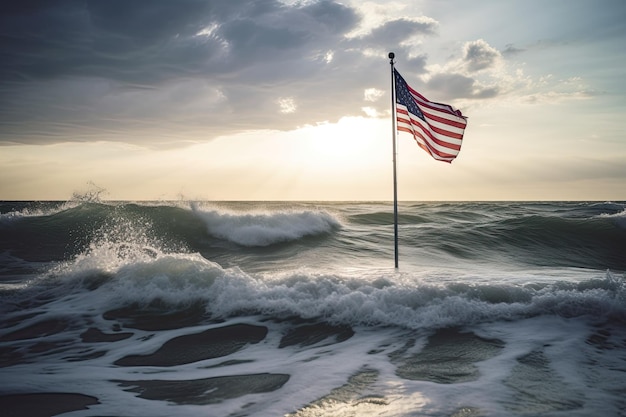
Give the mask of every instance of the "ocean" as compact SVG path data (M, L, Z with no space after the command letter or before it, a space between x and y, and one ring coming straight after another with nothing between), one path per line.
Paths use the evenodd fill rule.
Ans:
M394 269L393 208L390 202L113 202L78 197L66 202L0 202L0 413L4 416L312 416L415 416L444 417L521 416L626 416L626 202L401 202L399 206L399 269Z

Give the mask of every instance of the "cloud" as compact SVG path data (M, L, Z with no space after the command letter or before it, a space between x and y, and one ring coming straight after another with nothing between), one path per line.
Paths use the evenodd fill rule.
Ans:
M364 97L365 101L374 102L379 100L385 93L383 90L381 90L374 88L368 88L364 90Z
M68 76L100 77L123 82L153 84L175 77L221 74L263 61L279 58L282 53L340 40L342 34L358 24L358 17L355 12L339 3L324 1L289 7L276 0L247 1L159 0L144 2L119 0L95 1L62 0L53 2L38 0L32 0L22 4L3 4L0 16L0 40L2 48L3 64L0 70L1 80L20 80L47 79Z
M26 3L31 7L7 7L1 15L0 22L4 60L0 74L3 80L25 80L80 76L96 76L126 82L156 83L177 74L190 74L198 71L201 64L219 45L200 45L189 37L203 26L201 9L203 2L182 0L180 4L159 0L150 3L149 10L145 7L146 3L117 1L78 1L66 0L51 2L33 0Z
M463 99L464 104L471 100L492 100L497 98L501 102L514 102L520 104L554 104L565 101L587 99L601 94L589 88L583 77L576 76L565 79L559 79L550 74L543 75L533 78L524 72L525 63L520 64L513 59L507 60L524 51L507 44L504 54L481 38L464 43L458 52L442 65L426 65L425 70L421 77L424 83L425 92L433 92L434 96L446 100Z
M466 42L444 65L430 65L421 43L427 37L437 38L440 24L428 16L399 17L379 13L375 19L365 16L358 7L331 0L285 2L277 0L153 0L144 2L123 0L30 0L0 4L0 143L47 143L94 140L120 141L158 147L204 140L245 130L268 128L282 130L364 114L377 118L388 112L388 89L387 52L393 50L401 60L400 72L412 80L423 80L423 87L437 99L489 100L513 92L526 80L507 68L505 57L516 51L512 46L502 53L482 39ZM549 91L535 82L536 91L523 90L520 95L534 98ZM560 92L572 93L573 86Z
M280 112L286 114L293 113L297 110L297 106L293 98L289 97L285 97L287 98L279 98L278 101L277 100L280 110Z
M285 3L277 0L182 0L178 1L74 0L31 0L0 5L0 39L2 64L0 73L0 143L45 143L92 140L126 141L159 147L253 129L287 129L362 114L362 106L387 92L387 73L383 70L387 52L393 47L404 56L413 73L424 72L426 55L408 53L416 38L435 35L439 23L427 17L387 19L360 36L347 36L361 26L362 16L357 9L332 0ZM382 114L385 110L381 108L368 114ZM373 65L380 65L381 71L372 70Z
M442 73L433 75L426 84L427 88L437 91L439 97L443 99L464 98L484 99L496 97L500 89L496 86L483 86L474 79L460 74L446 74Z
M507 44L502 52L503 57L504 56L512 56L517 55L522 53L526 50L522 48L518 48L512 44Z
M500 63L501 55L499 51L480 38L479 40L468 42L464 45L463 56L463 60L469 72L475 72L495 67Z
M352 98L355 115L360 112L365 75L341 86L338 81L362 63L363 58L349 60L350 54L341 48L345 34L359 24L359 17L354 10L337 2L325 0L287 5L275 0L244 1L156 0L141 2L120 0L102 1L61 0L57 1L33 0L25 2L5 2L0 7L0 131L0 142L48 143L52 141L83 140L100 131L104 140L141 141L140 136L151 137L150 144L176 140L185 121L195 123L182 131L204 131L206 137L246 128L292 128L302 123L344 116L331 105L325 112L319 101L335 96ZM276 107L276 97L293 97L299 108L316 110L287 121L269 112ZM343 65L329 82L327 70L330 63ZM136 135L137 131L160 130L162 135ZM295 108L282 104L282 110Z
M435 35L438 24L435 20L428 18L423 17L411 19L405 18L388 21L379 26L372 29L371 32L359 38L359 41L374 47L382 46L388 48L405 43L415 36L422 35Z
M212 0L149 1L31 0L27 2L3 4L0 16L0 42L2 46L0 76L0 143L45 143L92 140L126 141L159 147L253 129L290 129L307 124L338 120L342 117L362 114L361 107L374 96L364 97L363 90L387 92L386 49L404 40L435 33L436 22L426 17L385 21L362 37L347 37L362 21L357 9L329 0L285 3L277 0ZM422 55L406 59L415 71L423 70L427 58ZM368 54L363 52L374 47L381 48L380 54ZM373 65L380 65L381 71L372 70Z

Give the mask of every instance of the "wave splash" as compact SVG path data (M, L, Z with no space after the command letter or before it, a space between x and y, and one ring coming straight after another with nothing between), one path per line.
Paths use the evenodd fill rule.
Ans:
M224 239L239 245L249 247L259 247L297 240L304 237L328 234L342 227L340 221L329 213L324 211L307 210L297 211L249 212L229 212L212 209L204 210L197 205L193 205L192 210L206 225L208 233L218 238Z
M168 311L199 303L208 315L216 319L259 314L276 319L294 317L305 319L320 319L333 324L355 326L396 326L412 329L433 329L452 326L470 325L501 320L516 320L539 316L582 317L623 322L626 318L626 285L623 279L607 271L604 278L526 284L522 285L504 282L464 283L455 280L445 283L427 275L399 275L382 272L359 273L355 275L323 274L307 270L257 275L247 273L238 268L225 268L195 253L166 253L153 246L141 245L132 246L106 241L92 247L73 261L64 264L50 272L57 290L72 298L77 296L90 306L77 303L77 311L93 308L103 311L134 305L145 306L164 303L163 308Z

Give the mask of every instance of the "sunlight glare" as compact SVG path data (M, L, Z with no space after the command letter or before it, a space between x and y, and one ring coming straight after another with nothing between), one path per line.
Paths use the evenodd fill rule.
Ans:
M326 172L333 173L357 170L371 164L378 165L377 161L380 160L380 152L386 150L388 131L388 122L378 119L373 119L362 117L345 117L335 124L328 123L305 127L293 132L302 143L297 159L302 163L325 168Z

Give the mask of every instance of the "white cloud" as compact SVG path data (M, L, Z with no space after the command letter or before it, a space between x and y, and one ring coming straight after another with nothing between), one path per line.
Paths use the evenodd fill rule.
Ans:
M375 108L365 106L367 107L362 107L362 111L369 117L378 117L382 116L380 114Z
M280 113L287 114L293 113L297 111L297 106L295 100L291 97L288 97L284 98L279 98L277 101L278 104L280 109Z
M448 61L442 64L426 65L426 73L421 76L426 88L441 99L462 100L463 105L471 105L472 100L488 100L501 103L508 102L520 104L555 103L567 100L577 100L589 98L595 94L580 76L572 76L565 79L558 79L552 74L546 74L531 76L524 71L525 63L516 61L508 61L499 50L483 39L465 42L456 53L453 53Z
M364 97L365 101L374 102L378 101L385 93L383 90L381 90L374 88L366 88L364 92Z
M405 17L407 5L403 2L395 1L386 2L382 4L379 2L354 0L350 2L352 8L358 11L361 16L361 21L358 27L345 35L350 38L359 37L371 32L373 29L382 25L388 21Z

